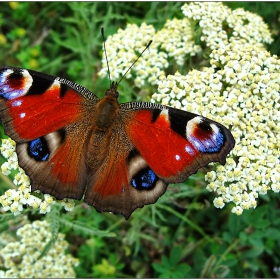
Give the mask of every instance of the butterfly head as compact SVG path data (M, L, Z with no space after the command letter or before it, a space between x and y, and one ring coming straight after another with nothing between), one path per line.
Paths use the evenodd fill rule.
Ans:
M116 99L118 99L119 94L117 90L118 84L119 83L113 82L112 82L109 89L107 91L106 89L105 96L111 96L115 98Z

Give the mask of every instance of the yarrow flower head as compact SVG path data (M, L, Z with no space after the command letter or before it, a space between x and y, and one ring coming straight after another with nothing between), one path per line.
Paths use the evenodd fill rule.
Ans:
M65 250L69 244L64 239L64 234L59 233L54 246L45 254L42 258L38 259L47 243L48 243L52 236L49 223L45 221L36 221L30 224L27 224L17 230L17 234L19 238L19 241L10 241L3 246L5 247L0 250L0 255L4 269L5 270L0 270L0 274L1 278L75 278L75 272L73 268L78 265L78 260L73 257L69 254L65 254ZM2 236L1 239L3 241Z
M256 200L259 194L265 195L270 189L276 192L280 192L280 143L279 139L280 135L280 115L279 111L280 93L280 61L276 56L272 56L260 46L252 45L241 39L232 42L222 49L214 50L210 56L212 67L202 69L202 71L194 70L184 76L177 72L174 76L162 77L158 87L158 93L153 94L153 100L202 115L231 127L231 131L236 141L236 145L227 161L225 166L220 166L206 175L206 179L209 183L207 188L210 192L214 191L220 196L213 201L216 207L221 208L227 203L232 202L236 205L231 212L240 215L244 209L255 208L257 204Z
M253 13L246 11L241 8L235 10L231 10L220 2L192 2L182 6L182 11L185 16L196 23L200 26L202 35L200 39L206 43L206 45L212 49L217 49L222 48L233 40L240 39L245 39L249 44L265 43L272 44L272 38L268 26L261 17Z
M153 85L157 83L158 78L165 73L164 71L169 65L168 59L174 59L178 65L182 65L186 56L188 55L192 56L201 51L201 47L194 42L190 23L188 19L179 20L176 19L167 21L162 30L156 32L153 26L144 23L139 27L135 24L129 24L125 30L119 29L115 35L107 37L106 45L108 60L112 79L116 80L120 78L136 59L143 50L149 41L152 40L154 41L126 76L128 78L135 76L134 82L137 87L143 86L145 81ZM106 77L108 73L106 61L104 55L102 62L103 67L99 74L102 77Z
M136 60L138 54L140 54L144 48L155 34L155 29L150 25L143 23L140 28L134 24L129 24L126 30L119 29L116 35L107 37L106 47L109 65L112 79L115 80L119 79L130 66L132 62ZM167 65L166 55L163 52L157 53L155 46L151 46L143 55L142 59L140 58L139 62L134 66L133 70L137 72L142 79L135 80L135 84L140 83L139 86L141 86L141 80L145 79L148 77L158 76L156 64L160 64L160 66ZM107 64L106 64L105 55L102 60L103 68L99 73L100 76L105 77L108 75ZM131 77L131 72L128 72L127 78ZM154 56L157 56L157 60L153 61Z
M11 174L11 170L18 170L18 172L15 176L13 182L17 188L15 189L10 189L5 192L4 195L0 196L0 202L2 205L4 211L11 211L15 216L20 214L24 209L24 208L29 207L34 209L38 209L41 214L44 214L50 212L51 206L57 202L53 197L47 194L38 197L31 193L31 189L30 180L23 169L19 167L17 155L15 151L16 143L11 139L2 139L2 145L0 148L1 154L8 160L1 167L2 172L5 176ZM66 211L71 211L74 207L74 200L70 199L64 199L61 201Z
M232 10L224 5L220 2L192 2L182 6L182 12L186 18L168 20L161 30L156 31L153 26L142 23L140 27L135 24L128 24L125 30L119 29L115 35L109 36L106 42L106 46L111 76L113 80L118 80L131 65L142 51L150 40L154 41L134 66L127 74L126 78L133 78L136 86L141 87L147 83L155 85L160 77L164 75L171 63L181 66L185 64L185 61L191 57L202 54L202 48L204 43L212 50L216 50L224 47L233 41L240 39L244 39L247 43L260 45L264 43L272 43L271 33L267 25L262 18L255 14L240 9ZM102 60L102 68L98 75L105 78L108 74L105 53ZM197 24L199 26L199 30L194 30Z

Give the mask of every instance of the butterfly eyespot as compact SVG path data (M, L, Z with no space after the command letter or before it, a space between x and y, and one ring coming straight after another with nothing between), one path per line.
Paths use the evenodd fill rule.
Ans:
M46 139L43 138L45 137L42 137L38 138L29 142L28 151L29 156L31 157L37 161L45 161L49 158L50 154L50 152Z
M129 176L128 180L130 181L130 185L137 190L152 190L157 184L159 180L158 176L155 173L147 164L143 157L140 155L138 151L134 150L132 150L128 158L128 166Z
M131 185L138 190L150 190L154 188L158 179L157 175L148 167L143 169L142 169L133 177L131 181Z
M9 79L15 81L15 82L19 82L24 76L22 71L14 71L9 75Z
M4 71L0 72L0 77L1 83L0 88L0 92L3 97L7 99L13 99L22 96L26 95L26 94L30 88L33 82L33 80L31 76L27 70L23 69L12 70L10 69L5 69Z
M217 125L206 120L202 117L199 116L194 118L187 122L186 131L186 137L194 146L199 152L204 153L215 153L220 151L224 144L224 136L221 131Z
M199 129L200 129L206 132L210 132L209 133L213 131L213 128L209 122L210 121L204 120L202 120L202 121L198 123L198 125Z

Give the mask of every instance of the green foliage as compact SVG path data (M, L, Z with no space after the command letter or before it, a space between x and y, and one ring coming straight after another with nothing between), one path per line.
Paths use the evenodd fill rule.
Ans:
M55 243L58 237L59 230L59 226L60 226L58 217L60 212L60 207L56 205L53 207L52 207L50 212L48 216L49 219L52 236L52 237L49 241L45 246L41 254L38 258L39 259L46 255L47 253Z
M157 203L137 210L127 222L123 217L99 212L79 201L73 212L68 213L55 207L46 217L51 224L53 237L40 256L43 256L55 242L58 232L63 232L70 245L69 252L81 261L76 269L77 278L115 278L119 277L138 278L142 277L181 278L236 278L275 277L274 268L280 267L280 254L279 250L280 222L279 195L273 194L260 199L258 209L246 211L239 217L232 214L229 208L221 210L215 208L212 204L214 197L206 191L203 176L198 175L189 179L187 183L169 187L165 195L159 199ZM97 74L101 66L102 42L99 28L104 25L106 36L114 34L118 28L124 28L127 22L140 24L144 21L161 28L167 19L183 17L180 11L181 3L177 2L63 2L0 2L0 59L1 65L17 66L41 71L70 79L92 90L100 97L108 87L108 80L98 78ZM279 33L279 3L265 3L265 9L261 4L237 2L228 5L242 6L264 17L265 21L275 30L276 40L271 49L272 53L280 54ZM22 220L7 213L0 216L0 231L13 233ZM142 96L133 91L133 86L124 80L120 87L122 103L131 100L143 100ZM11 182L0 176L0 195L10 186ZM34 212L25 212L30 221L43 217Z
M183 264L179 264L182 254L182 248L178 246L171 248L170 256L169 258L164 255L162 259L160 264L156 263L151 264L155 270L155 271L159 273L159 278L184 278L188 277L188 273L190 272L191 268L189 265Z

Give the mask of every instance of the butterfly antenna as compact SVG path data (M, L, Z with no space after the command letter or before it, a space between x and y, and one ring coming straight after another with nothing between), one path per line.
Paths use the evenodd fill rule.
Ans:
M103 41L104 49L106 60L108 72L109 79L110 83L110 88L111 86L111 78L110 71L109 67L107 54L106 50L105 41L104 31L104 27L101 27L101 33Z
M151 39L145 48L138 57L126 71L121 78L117 84L118 86L122 80L126 75L129 71L135 64L146 50L148 49L152 42L152 41Z

